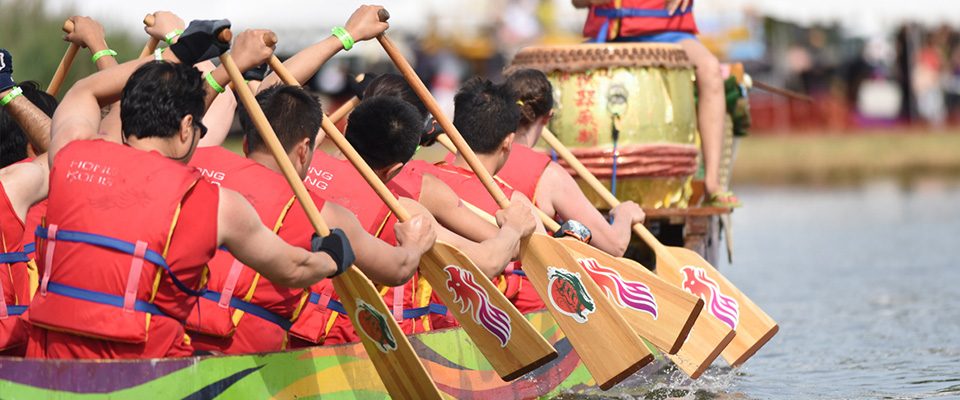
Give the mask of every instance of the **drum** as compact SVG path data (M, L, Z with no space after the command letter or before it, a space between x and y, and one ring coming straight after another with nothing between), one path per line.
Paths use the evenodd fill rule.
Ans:
M696 114L694 99L694 70L686 54L678 45L661 43L606 43L559 46L537 46L525 48L518 52L506 73L525 68L538 69L545 73L553 85L555 109L549 128L596 176L609 186L615 182L615 193L619 198L634 200L645 208L686 207L691 194L690 183L693 174L697 171ZM600 198L582 184L585 193L598 208L607 208ZM536 146L550 152L542 141Z

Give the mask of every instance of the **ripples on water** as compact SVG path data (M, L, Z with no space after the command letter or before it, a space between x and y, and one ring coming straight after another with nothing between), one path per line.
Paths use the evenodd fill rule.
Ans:
M960 198L960 183L931 180L905 186L890 181L875 182L856 188L795 188L739 187L735 190L747 206L733 213L734 263L717 265L726 276L781 325L779 333L740 369L732 370L720 359L698 381L692 382L670 366L654 372L643 381L625 382L601 397L651 399L672 398L697 399L839 399L862 398L893 399L960 398Z

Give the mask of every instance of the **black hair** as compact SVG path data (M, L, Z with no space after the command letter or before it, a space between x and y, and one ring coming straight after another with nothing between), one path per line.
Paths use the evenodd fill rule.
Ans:
M368 85L364 91L364 98L379 96L390 96L397 97L413 105L421 116L424 119L430 116L429 111L406 80L401 75L389 73L378 76Z
M554 105L551 84L544 73L538 70L530 69L524 69L515 72L508 77L505 83L517 95L520 112L519 126L529 126L537 119L548 115Z
M191 114L196 124L200 123L205 112L205 99L206 93L201 73L191 65L158 61L153 61L138 68L127 81L121 93L121 116L122 130L126 136L134 135L138 139L152 137L171 138L179 131L182 118Z
M0 110L0 168L27 159L27 150L28 140L26 134L9 113ZM18 83L23 92L23 96L49 117L51 118L58 105L56 98L41 90L39 83L32 81Z
M404 164L412 158L418 145L423 128L422 121L415 107L399 98L388 96L377 96L364 99L349 115L345 135L347 139L365 161L374 169L382 169L397 163Z
M481 154L490 154L495 152L498 147L509 134L517 131L520 116L515 94L504 85L496 85L486 78L476 77L466 82L454 98L455 110L453 124L461 134L474 152Z
M256 99L286 152L290 152L296 144L308 137L308 148L313 149L314 139L321 127L323 115L320 100L314 95L301 87L283 84L277 84L264 89L257 94ZM241 103L239 113L240 123L247 140L248 151L253 152L258 150L265 145L256 127L248 113Z

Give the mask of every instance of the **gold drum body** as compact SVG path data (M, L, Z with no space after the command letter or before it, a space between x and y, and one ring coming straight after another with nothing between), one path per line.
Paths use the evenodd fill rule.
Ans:
M562 46L535 46L521 49L506 72L529 68L543 71L553 85L555 109L549 128L595 175L609 187L613 177L615 150L617 159L616 193L618 198L633 200L645 208L686 207L691 194L690 181L697 168L698 147L697 142L693 67L683 50L678 45L658 43L609 43ZM607 207L591 190L583 190L598 208ZM537 147L549 152L549 148L541 141ZM615 128L617 132L616 145L614 135Z

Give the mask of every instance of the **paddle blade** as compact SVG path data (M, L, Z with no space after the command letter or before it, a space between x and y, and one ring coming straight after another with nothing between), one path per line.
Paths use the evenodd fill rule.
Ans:
M739 366L775 335L779 329L778 324L767 315L753 302L697 253L689 249L678 247L667 247L668 251L679 261L680 265L658 264L657 274L666 280L704 299L704 310L708 312L730 327L736 330L736 336L721 353L724 359L732 366Z
M654 357L616 308L603 294L600 288L570 254L562 244L545 235L537 233L521 241L521 254L524 271L539 295L601 389L606 390L652 361Z
M557 357L558 353L520 313L466 255L448 244L437 240L432 250L421 257L420 272L427 280L449 310L504 381L513 380L543 365Z
M667 355L677 366L681 370L692 379L698 379L735 337L736 332L704 309L701 309L685 342L676 355Z
M439 399L443 398L436 385L429 375L398 324L388 310L379 293L370 281L355 267L350 267L341 275L333 279L334 286L375 368L392 398L413 399ZM370 299L374 304L367 303L362 299Z
M637 334L669 354L677 353L687 336L696 318L703 306L703 300L665 282L638 264L631 265L589 245L574 239L560 239L560 241L586 270L620 312Z

